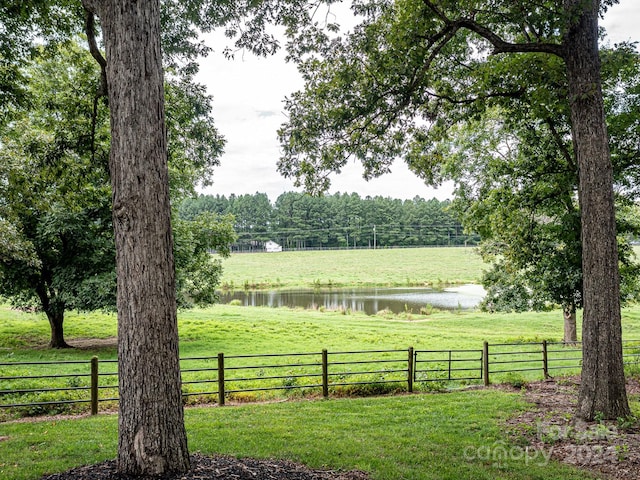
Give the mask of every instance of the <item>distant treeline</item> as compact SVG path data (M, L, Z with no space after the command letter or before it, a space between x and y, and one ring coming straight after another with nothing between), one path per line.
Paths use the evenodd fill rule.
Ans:
M464 234L462 226L448 210L450 202L416 197L411 200L402 200L379 196L362 198L357 194L337 194L317 197L295 192L287 192L279 196L273 205L266 194L219 196L203 195L183 201L179 208L179 215L189 221L204 211L235 215L235 228L239 238L233 250L240 251L263 250L267 241L276 242L285 249L348 248L370 248L453 245L474 245L480 240L477 236Z

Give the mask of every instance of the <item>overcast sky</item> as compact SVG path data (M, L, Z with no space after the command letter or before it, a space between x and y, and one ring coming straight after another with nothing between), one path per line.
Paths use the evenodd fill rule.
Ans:
M221 36L207 38L207 43L216 50L201 61L198 81L206 86L209 94L213 96L214 118L217 127L227 140L225 152L221 158L221 165L215 170L214 184L200 192L215 195L266 193L273 203L282 192L296 190L292 181L284 178L276 171L276 164L279 157L279 148L276 131L285 120L283 99L303 86L295 65L286 63L282 52L270 58L258 58L248 53L243 56L239 55L233 60L226 60L221 52L228 41ZM362 167L353 161L338 175L333 175L330 193L341 192L358 192L362 197L379 195L405 199L410 199L417 195L428 199L434 197L441 199L449 198L452 189L447 186L435 190L427 186L412 173L402 161L395 161L391 173L368 182L362 180ZM607 13L601 24L607 29L609 37L613 42L627 40L640 40L640 0L622 0Z

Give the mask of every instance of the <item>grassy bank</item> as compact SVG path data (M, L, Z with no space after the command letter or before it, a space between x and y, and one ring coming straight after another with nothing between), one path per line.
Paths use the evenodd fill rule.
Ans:
M473 248L435 248L342 250L236 254L224 260L223 286L230 289L283 288L307 288L333 286L428 286L448 284L479 283L484 263Z
M479 312L435 312L429 316L416 314L387 316L344 312L222 305L217 305L206 309L196 309L179 312L179 329L182 356L193 356L221 352L228 354L275 353L305 351L356 349L401 348L407 347L440 349L476 347L486 340L493 343L544 339L557 340L562 339L562 319L560 311L516 314L491 314ZM25 359L69 359L96 354L110 358L115 357L115 346L87 339L108 339L116 336L117 328L115 315L96 312L89 314L71 313L67 315L65 332L69 343L79 345L84 348L71 350L49 350L45 348L49 338L49 324L43 314L17 312L5 306L0 308L0 353L4 358ZM640 308L625 310L625 337L632 336L640 337Z
M385 380L395 382L373 387L332 387L331 396L372 394L406 389L406 373L362 375L363 370L406 369L407 347L420 350L481 349L485 340L491 344L554 341L562 339L562 318L560 312L513 314L490 314L475 312L438 312L428 315L367 316L359 313L329 312L220 305L216 307L179 312L179 325L181 357L214 357L221 351L228 358L228 367L256 366L250 371L229 372L227 391L270 387L276 390L229 393L229 401L250 401L320 395L319 388L305 388L320 381L316 378L299 379L295 377L319 371L318 367L273 367L273 364L318 363L322 348L330 352L332 362L370 360L385 360L391 363L331 366L332 383ZM4 307L0 312L0 362L82 361L78 364L50 365L0 366L0 376L69 375L59 379L25 379L0 382L0 390L82 387L88 385L88 361L95 354L103 361L116 359L116 320L114 315L94 313L86 316L74 314L67 318L67 337L69 344L81 347L69 350L52 350L45 348L48 338L48 325L42 315L15 312ZM45 407L21 407L15 410L0 412L0 418L88 411L88 404L60 405L59 401L89 398L86 391L28 393L1 398L0 403L27 403L53 401L53 405ZM214 368L217 362L212 360L183 361L183 369L208 369L200 372L185 372L182 379L195 382L182 386L190 403L217 401ZM534 355L534 363L514 365L535 370L514 374L499 372L491 375L492 382L516 383L526 380L542 378L540 355ZM418 392L482 382L478 380L453 385L439 380L443 377L434 373L419 373L414 387ZM623 311L624 338L628 340L640 339L640 307ZM231 360L230 356L311 353L316 355L302 358L245 357ZM352 351L378 351L393 349L405 352L341 356L335 352ZM493 349L492 360L531 360L532 356L514 355L498 358ZM101 378L101 386L116 385L116 377ZM101 391L101 399L117 395L115 388ZM115 364L102 364L101 373L115 371ZM232 378L257 377L250 382L233 383ZM455 354L469 358L479 357L479 353ZM436 364L437 368L447 368L445 361ZM496 365L495 370L505 370L507 365ZM344 371L352 372L355 376L341 376ZM575 357L574 353L568 351L560 355ZM296 386L290 390L282 390L283 386ZM476 362L464 366L476 368ZM479 377L479 370L469 375ZM110 408L108 404L101 404L101 408ZM564 369L557 374L571 373Z
M193 356L223 352L228 354L275 353L302 351L357 349L404 348L411 346L422 349L475 348L485 340L491 343L500 343L547 340L558 341L563 337L562 311L514 313L489 313L470 311L453 312L437 311L429 315L409 314L368 316L363 313L222 305L217 305L209 308L180 311L178 316L182 355ZM43 314L18 312L6 306L0 306L0 356L4 358L25 359L70 359L78 357L86 358L94 354L111 358L115 356L115 345L99 341L115 337L117 330L115 315L96 312L90 314L74 313L67 314L65 332L69 343L79 345L82 349L62 350L50 350L45 348L49 338L49 325ZM623 338L628 339L640 339L640 305L623 309Z
M540 452L532 452L525 458L525 449L505 437L501 421L526 407L519 395L489 390L445 394L250 405L221 408L196 408L186 410L186 425L191 452L294 460L316 468L365 470L376 480L511 479L583 479L591 477L582 471L546 461ZM117 443L117 419L115 415L101 415L95 418L0 424L0 480L35 480L43 475L116 457Z

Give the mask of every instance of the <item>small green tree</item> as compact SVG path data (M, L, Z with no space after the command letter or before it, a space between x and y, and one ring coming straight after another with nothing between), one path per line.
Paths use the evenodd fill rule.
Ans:
M16 108L8 110L10 121L0 129L0 225L4 234L0 247L0 294L10 298L14 305L44 311L51 326L50 347L67 348L63 326L65 310L115 309L116 290L115 259L108 164L109 144L108 111L100 98L96 98L100 77L98 66L76 42L68 42L52 49L42 50L22 75L30 80L24 86L30 109ZM193 193L195 181L208 181L223 144L210 119L210 101L201 88L182 77L168 86L170 157L172 194L177 200ZM213 248L225 254L234 238L231 218L207 216L192 222L183 222L175 227L175 248L177 257L178 295L181 305L209 303L215 299L214 290L219 278L221 266L207 251Z

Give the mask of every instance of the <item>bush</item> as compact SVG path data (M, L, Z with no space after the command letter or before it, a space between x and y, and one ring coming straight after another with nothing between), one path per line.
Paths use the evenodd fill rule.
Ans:
M407 386L399 382L393 382L391 383L372 383L348 385L333 387L331 390L331 395L339 397L361 397L385 395L401 393L406 391Z
M521 389L527 385L527 381L525 380L523 376L515 372L509 372L503 376L500 380L501 383L509 384L516 389Z

